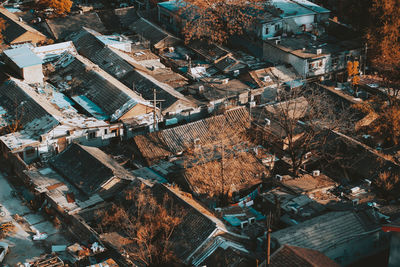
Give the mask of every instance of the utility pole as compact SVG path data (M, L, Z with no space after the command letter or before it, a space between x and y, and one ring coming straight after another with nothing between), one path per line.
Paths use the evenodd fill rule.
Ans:
M270 257L271 241L271 231L272 233L271 227L271 223L272 215L270 211L269 214L267 222L267 226L268 230L267 231L267 261L266 259L267 265L265 266L270 266Z
M224 162L225 154L223 140L221 140L221 172L222 188L222 193L224 198L225 198L224 193L225 195L224 174Z
M367 55L368 47L366 42L365 45L365 49L364 64L364 70L363 75L366 75L366 69L367 59Z
M157 124L156 117L156 90L154 87L153 92L154 97L153 110L153 130L155 133L156 129L156 122Z

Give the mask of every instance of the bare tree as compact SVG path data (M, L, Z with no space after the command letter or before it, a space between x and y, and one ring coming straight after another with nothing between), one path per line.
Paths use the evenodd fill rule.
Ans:
M346 131L352 127L352 117L349 109L342 107L337 107L331 98L326 94L319 91L317 86L308 86L308 88L289 91L282 91L278 94L277 103L266 107L275 123L275 133L270 132L266 137L268 143L281 142L284 153L289 156L292 174L295 176L299 176L299 171L304 164L307 153L311 152L316 153L320 153L321 149L325 144L330 132L334 130Z
M240 191L244 187L253 185L260 181L262 177L266 173L266 169L255 156L248 152L252 145L250 142L247 131L249 124L248 120L240 122L238 121L233 122L222 118L219 120L215 120L208 124L209 131L207 141L202 144L199 142L189 146L184 156L184 175L186 180L191 184L194 193L216 199L218 205L228 204L233 192Z
M145 266L160 266L167 265L174 266L177 260L172 250L172 245L170 239L176 228L181 222L185 214L184 210L176 205L171 197L164 193L162 200L156 199L151 190L143 184L140 186L127 189L123 192L123 198L118 201L108 210L98 212L97 217L100 219L98 227L100 232L116 232L120 233L126 238L133 242L123 247L131 259Z

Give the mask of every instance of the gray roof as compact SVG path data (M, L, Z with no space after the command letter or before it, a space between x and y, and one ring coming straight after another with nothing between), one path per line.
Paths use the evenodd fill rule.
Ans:
M2 33L6 42L10 43L12 42L19 37L27 32L30 32L34 34L39 35L45 39L46 37L41 33L23 22L19 21L17 16L14 14L5 9L6 8L1 7L0 10L0 18L4 19L6 22L6 27L4 31Z
M101 36L101 34L88 28L84 28L72 38L77 50L83 55L98 65L108 73L116 78L129 88L135 87L134 90L142 95L143 98L148 100L153 99L153 87L157 92L157 99L161 99L164 100L162 104L163 109L167 108L179 100L182 100L193 106L183 95L176 91L172 87L162 83L151 76L137 70L133 65L129 63L116 51L105 46L96 36Z
M306 221L297 225L286 228L272 233L272 237L276 239L282 245L286 244L289 245L313 249L317 250L324 253L332 248L333 245L339 245L353 238L358 238L362 234L369 231L374 230L379 228L371 214L367 212L362 212L345 211L341 212L331 212Z
M168 37L172 37L172 36L157 26L147 20L143 18L141 18L132 24L131 24L129 28L138 34L142 35L144 38L150 41L150 43L154 45L167 38Z
M7 57L11 59L17 66L21 68L33 66L42 64L42 60L29 48L27 46L23 46L17 48L5 50L4 53Z
M172 234L170 239L172 248L178 258L184 261L199 247L204 243L207 239L217 228L216 223L199 211L189 203L185 201L163 185L157 183L152 189L154 196L161 202L166 195L172 198L175 205L186 213L181 222L176 228Z
M79 31L82 27L87 26L92 28L100 32L105 32L106 30L102 22L97 14L98 13L87 13L71 16L62 17L50 19L46 20L47 24L51 31L51 34L57 39L63 39L72 33Z
M16 119L20 120L22 126L24 126L32 121L46 117L53 118L55 122L55 119L45 109L25 92L20 83L12 79L11 79L4 82L0 87L0 106L4 108L7 112L7 116Z
M101 116L105 116L107 120L115 121L128 111L139 102L144 102L143 98L137 95L122 84L97 67L80 56L73 57L67 66L63 65L57 67L55 72L50 75L50 80L54 82L68 82L66 78L69 75L73 77L74 82L70 83L67 93L72 97L85 97L95 104L97 107L101 109ZM93 113L90 110L84 107L89 113Z
M150 161L172 155L187 149L187 147L193 144L195 139L199 139L201 144L206 144L215 142L214 135L218 129L225 126L226 131L243 129L248 123L249 115L245 107L241 107L226 111L225 114L212 117L161 131L145 135L134 136L134 140L142 156Z
M85 194L90 195L100 190L102 184L113 178L132 180L136 178L115 161L102 151L100 149L93 147L89 147L77 144L71 144L70 146L52 159L51 159L50 163L60 174L71 182Z

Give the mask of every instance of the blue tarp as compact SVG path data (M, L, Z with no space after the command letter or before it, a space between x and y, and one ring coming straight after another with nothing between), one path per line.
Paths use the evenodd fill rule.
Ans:
M80 95L82 96L75 96L71 98L76 101L79 105L96 118L100 120L108 120L109 118L100 107L99 107L84 95Z
M241 224L241 222L237 217L233 216L223 216L224 221L225 220L233 226L240 226Z

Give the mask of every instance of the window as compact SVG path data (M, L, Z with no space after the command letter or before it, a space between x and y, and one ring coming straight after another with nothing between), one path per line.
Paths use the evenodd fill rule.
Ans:
M309 63L309 70L312 71L317 69L321 67L322 67L322 60L317 60L319 61L314 61Z
M332 67L337 67L337 66L339 62L339 58L335 57L337 58L332 58Z
M269 33L269 28L270 27L266 26L264 28L264 35L268 35Z
M90 132L88 135L88 139L95 139L96 137L96 132Z

